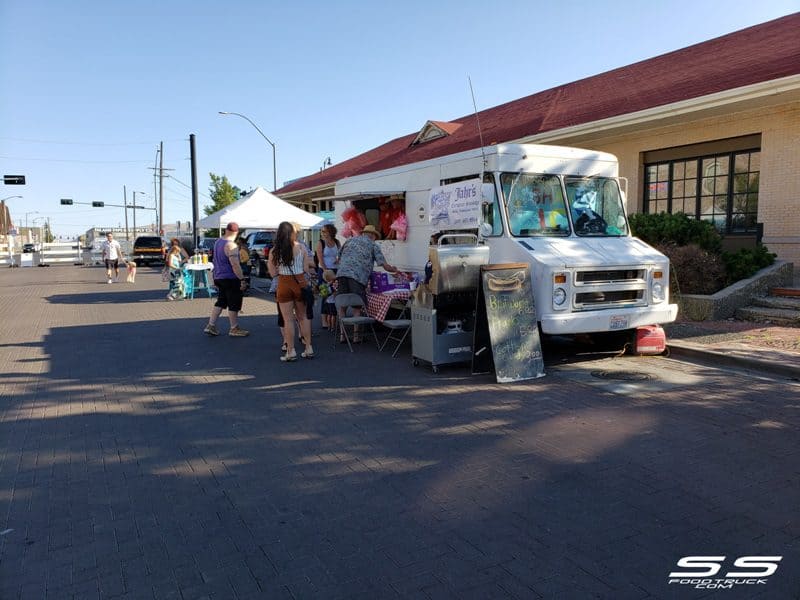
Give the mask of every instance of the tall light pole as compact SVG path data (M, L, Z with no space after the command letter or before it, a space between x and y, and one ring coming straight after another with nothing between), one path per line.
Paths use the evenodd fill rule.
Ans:
M25 224L26 230L28 227L28 215L33 214L39 214L38 211L31 211L24 213L25 217Z
M37 237L36 242L40 244L43 242L42 228L40 225L38 228L39 231ZM45 221L47 217L36 217L32 219L32 223L35 228L36 226L36 222L39 221Z
M272 146L273 154L273 191L277 189L276 159L276 146L261 130L251 119L244 115L239 113L233 112L218 111L220 115L233 115L241 117L250 123L268 143Z
M11 196L10 196L0 199L0 201L3 201L15 198L23 198L23 196L19 195L13 195Z
M137 235L136 230L136 207L137 209L136 200L136 194L147 195L143 192L139 191L133 191L133 207L132 205L133 212L133 225L134 239Z

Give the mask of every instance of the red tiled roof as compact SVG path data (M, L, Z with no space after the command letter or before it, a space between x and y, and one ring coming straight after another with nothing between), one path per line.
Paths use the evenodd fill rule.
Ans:
M675 51L531 95L478 112L485 145L498 143L648 109L793 75L800 74L800 12ZM480 139L474 113L448 122L430 121L451 134L411 147L419 131L402 136L322 171L294 181L280 189L277 193L289 193L332 183L345 177L443 156L480 147Z

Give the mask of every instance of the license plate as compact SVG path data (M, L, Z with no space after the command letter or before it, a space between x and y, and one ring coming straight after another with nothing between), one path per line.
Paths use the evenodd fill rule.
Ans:
M611 316L610 319L609 328L612 330L620 330L628 328L628 316Z

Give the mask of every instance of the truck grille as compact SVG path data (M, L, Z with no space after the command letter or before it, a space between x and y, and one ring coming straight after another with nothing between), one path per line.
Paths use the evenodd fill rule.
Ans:
M645 269L623 269L621 270L580 271L576 273L576 284L591 283L609 283L620 282L645 281Z
M590 306L597 307L597 305L617 306L634 305L639 304L643 297L643 290L600 291L584 292L575 294L575 301L577 305L585 307Z
M578 271L574 272L573 305L575 310L591 310L614 309L647 305L647 269L641 268L620 268L612 269Z

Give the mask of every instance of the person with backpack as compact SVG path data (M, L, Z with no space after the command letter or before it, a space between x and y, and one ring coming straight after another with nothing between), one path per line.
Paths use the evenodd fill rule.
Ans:
M250 279L251 271L249 250L246 242L244 238L240 237L237 240L240 266L244 276L245 287L243 291L243 295L247 296L250 285Z

